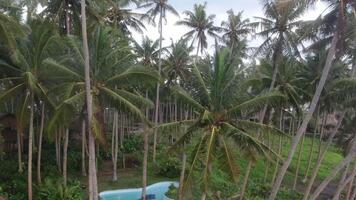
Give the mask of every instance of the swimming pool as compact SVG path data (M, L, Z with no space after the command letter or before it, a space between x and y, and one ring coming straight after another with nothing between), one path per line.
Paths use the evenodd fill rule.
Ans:
M134 188L132 189L125 189L106 191L100 193L99 196L102 200L141 200L142 188ZM179 184L176 182L170 182L166 181L168 182L161 182L153 184L149 186L147 186L147 193L146 200L172 200L164 195L168 190L170 185L173 184L176 188Z

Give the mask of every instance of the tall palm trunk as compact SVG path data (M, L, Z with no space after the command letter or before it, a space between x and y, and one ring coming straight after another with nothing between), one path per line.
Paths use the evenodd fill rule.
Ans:
M283 39L282 35L284 34L280 33L277 45L275 51L273 55L273 72L271 82L269 89L269 91L272 91L274 89L276 80L277 78L278 70L278 66L280 62L282 51L282 43ZM262 124L267 110L267 103L262 110L261 119L260 121Z
M29 129L28 148L28 199L31 200L33 199L32 186L32 154L33 142L34 124L34 92L32 91L30 91L30 116Z
M336 134L342 123L343 117L344 119L345 112L343 112L339 121L337 125L332 132L329 137L325 147L323 151L319 153L318 159L313 169L312 175L309 182L307 187L304 192L304 195L303 200L307 200L310 192L313 185L318 172L322 162L324 158L329 147L331 146L332 142L333 139Z
M184 200L184 186L183 188L185 175L186 161L187 157L185 152L183 152L182 155L182 167L179 181L179 185L178 200Z
M159 29L160 38L159 41L159 54L158 71L159 77L161 76L162 58L162 49L163 31L163 22L162 24L163 16L163 11L161 6L160 10ZM160 83L157 83L156 92L155 112L155 126L159 125L158 124L159 119L160 95ZM154 130L154 135L153 154L153 162L156 162L156 155L157 137L157 129Z
M65 130L65 134L63 150L63 174L64 184L66 187L67 183L67 157L69 137L69 130L67 127Z
M21 142L21 131L20 133L19 128L17 128L17 147L18 153L17 151L18 155L18 169L19 173L22 173L23 172L22 163L22 157Z
M145 130L143 134L144 134L144 147L143 164L143 168L142 189L142 199L144 200L146 199L146 195L147 179L147 173L148 161L148 157L149 139L149 135L148 130ZM149 117L149 110L146 106L145 113L145 115L148 120ZM146 94L145 96L148 101L148 90L146 90Z
M56 156L56 161L57 167L60 172L62 171L61 166L61 132L59 128L57 131L56 129L55 138Z
M274 51L273 62L273 71L271 83L269 89L269 91L272 91L275 86L276 78L277 80L278 69L278 65L279 63L282 45L282 39L281 35L280 35L276 49L275 53ZM267 105L265 105L262 110L262 112L259 121L261 123L263 123L265 116L265 115L267 111ZM251 171L251 169L249 167L252 167L252 163L251 165L248 165L248 168L247 171ZM245 190L246 188L242 188L242 190ZM246 183L245 187L248 185ZM267 166L266 167L267 169Z
M41 112L41 117L40 128L39 135L38 148L37 165L37 181L40 185L41 181L41 158L42 144L42 140L43 134L45 113L44 111L45 107L45 103L43 102L42 101Z
M283 131L284 133L284 118L283 109L281 109L279 121L279 129ZM276 162L274 171L271 183L272 183L272 185L275 180L277 173L280 161L280 160L278 157ZM281 155L282 147L282 136L278 136L279 140L278 141L278 155Z
M112 134L113 134L112 140L113 138L112 145L112 152L113 170L113 181L117 181L117 168L118 150L119 143L118 132L118 113L116 110L114 114L113 126L113 130Z
M81 163L82 161L81 166L82 176L86 176L86 155L85 157L86 153L86 126L85 119L83 119L82 122L82 129L81 134L82 138L81 157Z
M296 151L299 142L303 134L304 134L314 112L322 91L324 87L326 80L333 62L336 51L336 47L339 35L337 31L333 37L331 44L324 67L321 77L316 90L313 97L308 111L304 118L302 123L298 129L297 134L293 138L290 150L287 158L279 171L278 175L274 184L273 185L271 193L268 200L274 200L278 192L283 179L286 172L291 163L293 157Z
M185 175L186 163L187 157L185 152L184 152L182 154L182 167L179 181L179 185L178 200L183 200L184 198L184 183ZM186 111L185 114L185 120L189 119L188 118L188 111ZM184 134L187 130L187 127L185 125L183 132ZM181 114L184 113L181 110ZM183 116L181 115L181 120ZM184 148L183 146L183 152L184 150ZM177 107L176 108L177 110Z
M97 200L98 198L97 178L96 173L95 150L95 140L94 136L92 132L92 123L93 113L91 88L90 73L90 68L89 53L87 33L86 18L86 7L85 9L86 4L85 0L81 0L81 8L82 28L83 46L85 65L85 80L86 98L87 114L88 128L89 162L89 176L88 180L89 190L89 200Z
M316 117L315 124L314 132L313 135L312 142L309 153L308 157L308 161L307 166L305 173L304 178L302 181L304 184L307 180L308 176L312 161L314 146L315 144L315 140L318 128L317 129L318 125L319 113L319 108L318 110L315 117Z

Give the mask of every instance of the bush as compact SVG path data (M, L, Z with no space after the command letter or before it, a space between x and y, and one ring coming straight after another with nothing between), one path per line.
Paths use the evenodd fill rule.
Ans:
M250 198L246 198L249 199L258 200L263 199L267 199L270 193L271 189L271 185L267 184L254 183L253 181L249 181L252 183L249 186L248 194L246 195ZM302 199L303 195L293 190L282 188L281 189L278 193L277 197L275 198L278 200L291 200L289 199L297 200Z
M81 186L79 181L69 181L65 187L62 179L47 178L46 180L45 178L44 184L39 186L37 195L39 200L49 200L47 199L56 200L82 200L83 198L83 190Z
M177 199L178 197L178 188L173 185L175 184L171 184L169 187L169 189L165 194L165 196L171 199Z
M156 170L157 174L165 177L172 178L176 178L180 176L181 167L181 163L180 159L176 156L172 154L173 155L167 155L167 153L166 152L158 154L155 167L156 167Z
M133 135L135 136L128 137L130 138L125 138L123 143L123 147L121 149L122 152L126 154L129 154L140 150L143 145L142 140L143 139L139 136Z
M1 179L0 186L0 196L5 196L10 200L18 200L27 199L27 172L26 168L22 169L25 171L23 173L19 173L17 168L18 164L15 156L13 160L10 156L6 161L2 161L0 165L0 181Z

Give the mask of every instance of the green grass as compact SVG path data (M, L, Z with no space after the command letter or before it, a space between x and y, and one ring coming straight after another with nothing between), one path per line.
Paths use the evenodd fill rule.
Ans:
M126 188L134 188L141 187L142 183L142 171L141 167L136 169L120 169L118 173L118 181L115 182L111 181L111 175L99 177L99 191ZM343 158L343 157L339 150L333 145L326 154L325 158L318 173L317 180L323 180L329 173ZM312 139L313 138L305 137L304 143L301 155L298 184L305 184L300 181L303 179L308 163L309 152L311 147ZM263 182L265 172L266 160L264 159L259 159L255 165L251 174L251 179L257 182ZM284 179L284 184L288 185L292 185L294 177L299 149L301 145L299 145L297 152L294 157L291 165ZM178 180L176 179L171 179L157 175L154 171L151 163L148 172L148 185L157 182L171 180ZM236 159L240 166L240 182L243 178L247 165L247 160L244 159L237 153L238 158ZM316 139L314 145L312 156L312 164L309 173L310 175L317 158L319 143L320 140ZM283 145L283 157L287 156L290 146L290 138L284 138L282 143ZM270 183L275 169L274 163L270 163L267 182ZM277 152L277 142L274 142L275 148ZM276 137L273 141L278 141Z
M130 169L122 169L118 170L118 180L114 182L112 179L111 173L104 176L98 176L99 187L99 191L110 190L118 189L131 188L138 188L142 187L142 168L134 168ZM175 179L173 179L156 175L154 171L152 166L150 166L148 170L148 175L147 177L148 185L158 182L165 181L178 181Z

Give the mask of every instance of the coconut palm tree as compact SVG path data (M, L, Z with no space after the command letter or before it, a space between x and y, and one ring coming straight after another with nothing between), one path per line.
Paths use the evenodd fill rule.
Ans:
M94 138L101 142L105 142L104 132L105 130L102 115L103 109L110 106L116 109L131 113L138 118L149 123L139 108L141 105L150 106L153 104L137 93L134 89L134 85L138 86L138 83L146 84L157 80L157 73L142 66L133 66L133 62L134 56L129 52L131 51L124 36L113 29L106 27L98 27L89 37L88 45L91 65L89 72L91 76L91 93L93 116L91 119L91 130ZM82 70L85 63L81 42L74 38L71 38L67 40L71 54L63 58L61 57L55 60L51 59L46 60L46 64L58 73L51 78L55 82L63 82L52 89L57 93L60 91L67 96L62 97L63 101L58 107L50 123L48 129L53 130L59 125L68 124L74 120L74 117L80 114L85 103L85 89L84 85L85 79L85 75ZM145 81L131 81L140 78ZM93 188L92 196L96 196ZM108 37L113 35L117 37ZM84 110L87 112L88 107Z
M93 124L92 125L93 115L92 92L91 88L90 63L87 31L86 4L85 0L81 0L81 19L82 21L81 25L83 45L84 72L85 84L86 103L87 113L88 135L89 162L89 168L88 172L89 176L88 181L89 189L89 200L97 200L98 198L97 174L96 170L95 153L95 148L94 133L92 132ZM67 30L68 32L68 25Z
M140 13L134 12L129 8L133 2L137 7L139 4L139 2L130 0L129 1L125 0L107 0L105 1L100 1L100 2L96 4L98 8L99 9L96 9L105 21L109 24L115 27L121 28L121 30L128 34L130 33L130 29L132 29L137 32L142 33L145 28L145 24L140 20L145 17L145 15Z
M153 69L156 64L159 52L159 40L152 41L148 37L142 38L141 44L137 43L139 42L134 41L134 50L138 59L139 64L140 63L147 68L149 68ZM144 150L143 165L142 192L142 198L144 199L146 198L147 176L148 159L149 137L149 130L145 130L143 134L144 134ZM145 86L146 92L146 99L148 99L149 92L150 86ZM146 108L145 112L146 118L149 118L149 110Z
M266 17L256 17L258 22L251 23L251 26L261 26L261 31L256 33L259 36L265 38L264 42L257 48L255 54L260 55L262 54L267 57L271 58L273 71L272 81L270 87L271 91L274 87L278 72L278 66L279 66L283 56L300 56L299 53L298 46L300 42L299 37L295 30L300 26L301 22L299 19L307 8L305 4L295 1L265 1L264 9ZM265 107L262 112L261 117L261 121L264 118L267 108Z
M222 168L231 174L232 179L236 181L238 167L232 152L232 147L237 147L251 155L266 154L271 151L268 147L258 140L255 133L259 130L263 133L270 131L277 134L284 134L280 131L270 126L253 122L242 117L242 112L248 115L256 112L267 103L270 105L282 101L284 96L276 92L265 93L259 96L251 96L238 90L239 85L242 80L240 75L236 73L236 67L229 62L229 49L223 49L216 52L214 59L213 64L201 65L197 67L194 64L191 69L193 75L186 83L185 89L178 86L171 87L178 98L184 100L193 106L195 111L198 115L197 119L175 122L159 126L158 129L170 128L182 124L190 124L185 133L175 143L174 147L193 141L195 146L190 156L191 165L182 189L187 189L187 184L192 180L193 172L202 172L200 183L202 184L202 199L206 199L208 194L211 173L213 167ZM215 165L216 158L222 165ZM218 158L213 155L222 155Z
M344 15L345 17L345 7L348 3L352 4L352 1L346 1L342 0L335 3L335 8L337 11L336 24L333 25L334 29L333 28L334 35L333 35L331 43L321 77L312 99L307 113L304 118L302 123L298 129L296 134L292 141L291 147L287 158L279 171L278 175L274 184L273 185L271 193L268 200L273 200L276 196L281 184L285 174L291 162L299 142L303 135L306 129L308 124L311 119L316 107L325 84L328 75L336 54L337 52L337 47L340 42L343 36L342 31L344 26L345 20Z
M168 57L165 61L163 70L164 74L168 77L168 80L167 85L174 84L184 84L184 80L185 80L190 76L189 67L192 63L191 64L190 54L193 50L192 46L188 45L188 41L182 38L176 42L171 44L170 48L167 49L167 53Z
M207 39L207 35L208 35L214 38L218 38L218 37L217 33L221 31L220 27L214 26L214 23L215 15L207 15L206 10L206 3L202 4L194 4L193 11L184 11L184 13L187 17L185 19L181 20L176 23L178 25L183 25L187 27L191 30L184 35L184 37L192 38L192 44L194 44L197 40L196 56L198 56L200 50L201 54L208 46Z
M136 41L134 41L134 50L136 55L138 59L138 62L147 67L154 68L154 66L156 63L158 59L159 49L159 40L152 41L147 37L143 37L141 43L139 43Z
M223 33L222 38L225 43L230 47L232 55L235 54L232 52L237 46L241 45L241 42L244 41L245 37L250 33L253 31L253 27L250 26L250 23L248 19L243 19L242 16L243 12L239 12L236 16L233 10L229 10L227 11L228 17L227 21L223 21L221 24L221 30Z
M52 104L48 98L47 94L46 83L48 76L48 71L45 67L44 61L48 58L49 54L48 53L52 43L56 36L53 28L50 24L40 21L34 20L29 23L30 33L23 39L18 42L16 46L16 49L11 51L12 56L6 60L1 60L1 67L7 75L7 80L11 80L11 83L5 92L0 95L0 101L4 101L8 98L13 97L17 95L21 95L21 104L24 105L19 107L23 109L18 117L20 125L25 123L22 121L27 121L24 116L28 111L27 107L30 106L29 117L29 122L28 167L28 198L33 199L32 186L32 162L34 123L34 114L36 105L35 103L37 98L46 101L50 105Z
M150 9L146 12L146 16L144 18L148 18L149 22L151 22L155 23L157 15L158 16L159 16L158 28L159 36L159 45L158 66L158 70L159 76L161 76L162 64L162 52L163 30L163 20L167 21L166 20L166 16L167 12L169 12L177 16L179 16L178 12L170 5L168 4L168 0L148 0L146 3L140 6L142 8L148 8ZM154 121L156 126L158 123L159 118L160 92L160 85L158 82L156 89L155 113L155 117ZM155 130L154 134L153 157L154 163L156 160L156 153L157 137L157 133Z

